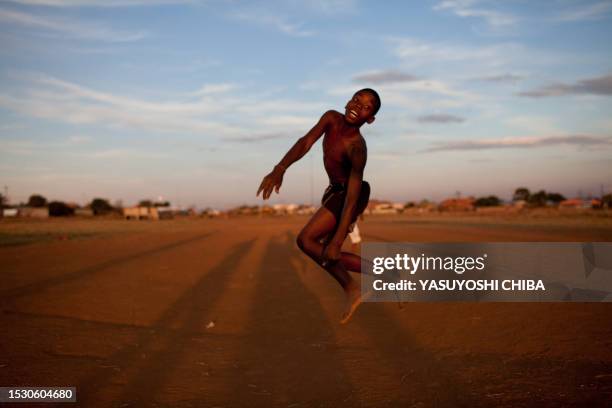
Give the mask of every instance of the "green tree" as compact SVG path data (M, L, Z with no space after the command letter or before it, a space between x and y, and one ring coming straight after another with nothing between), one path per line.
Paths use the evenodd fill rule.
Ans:
M547 200L552 202L556 204L560 203L562 201L566 200L566 199L562 194L558 193L548 193L547 196Z
M528 188L524 187L520 187L515 190L513 197L513 201L518 201L522 200L527 202L530 196L530 192Z
M152 200L148 199L143 199L145 200L140 200L138 204L139 207L153 207L153 204Z
M47 204L47 199L41 195L37 194L36 194L29 196L28 204L26 204L30 207L45 207Z
M542 207L546 206L547 198L547 194L545 190L541 190L536 193L529 196L528 200L527 200L530 205L536 207Z
M113 211L114 209L112 205L108 202L108 200L101 198L94 198L90 204L90 207L95 215L102 215L107 214Z
M425 199L422 199L417 206L420 208L424 208L427 207L432 204L429 200Z
M64 216L69 216L74 215L74 209L69 206L63 202L57 201L53 201L49 203L49 216L55 216L53 217Z
M492 195L491 196L478 198L475 202L474 204L477 208L478 207L499 206L501 204L501 200L496 196Z

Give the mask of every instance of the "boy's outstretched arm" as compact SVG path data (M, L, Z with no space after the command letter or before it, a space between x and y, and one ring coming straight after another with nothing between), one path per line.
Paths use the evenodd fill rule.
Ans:
M367 159L367 153L366 146L362 140L353 144L349 148L349 157L351 161L351 170L348 182L347 192L341 216L335 233L326 248L324 249L323 258L329 260L336 260L340 258L340 250L343 242L346 237L351 221L351 216L355 210L360 193L363 177L363 173Z
M304 156L309 151L311 147L325 132L331 122L332 111L328 111L323 115L315 126L305 135L296 142L269 174L264 177L257 191L257 197L263 191L262 198L265 200L269 198L273 190L278 193L282 183L284 173L290 165Z

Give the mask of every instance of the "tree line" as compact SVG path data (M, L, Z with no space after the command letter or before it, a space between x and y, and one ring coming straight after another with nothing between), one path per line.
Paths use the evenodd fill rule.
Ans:
M48 208L49 216L67 216L74 215L75 211L75 207L64 202L55 200L50 202L43 196L39 194L32 194L24 206L36 208ZM108 199L101 198L95 198L84 207L90 209L94 215L104 215L121 212L122 208L122 204L111 205ZM145 207L161 207L170 206L170 201L159 202L148 199L139 200L138 206ZM5 198L0 193L0 206L5 206Z

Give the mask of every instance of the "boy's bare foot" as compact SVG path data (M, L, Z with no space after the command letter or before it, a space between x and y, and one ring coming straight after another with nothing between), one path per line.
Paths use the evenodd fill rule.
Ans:
M345 290L346 295L345 308L340 324L346 324L350 319L364 298L362 296L361 291L358 285L354 284Z

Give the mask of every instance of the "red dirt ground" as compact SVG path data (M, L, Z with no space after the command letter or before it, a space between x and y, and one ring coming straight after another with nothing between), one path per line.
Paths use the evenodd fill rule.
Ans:
M312 407L478 407L589 407L612 406L612 303L410 303L400 310L395 303L363 304L348 325L339 325L343 295L334 281L296 249L295 238L305 217L150 222L88 221L0 222L0 232L10 235L28 230L28 243L0 246L0 386L76 386L78 403L57 406L109 407ZM612 241L612 226L589 223L534 221L525 222L369 217L360 227L366 241L460 242L473 241Z

